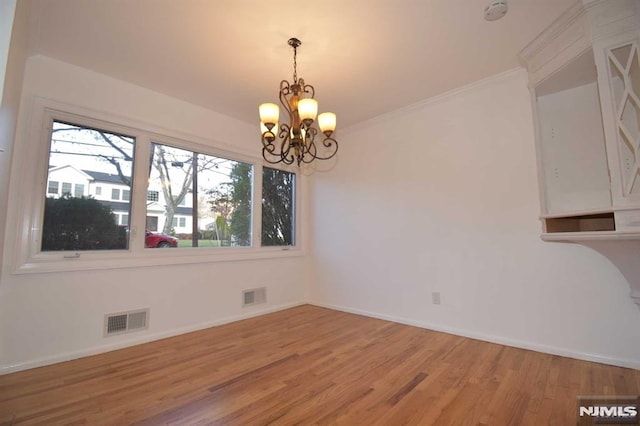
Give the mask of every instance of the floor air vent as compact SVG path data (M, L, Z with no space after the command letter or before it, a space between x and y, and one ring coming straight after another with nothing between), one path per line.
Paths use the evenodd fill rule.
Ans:
M135 331L145 329L148 327L149 309L145 309L141 310L133 311L105 315L104 328L104 336L107 336Z
M262 304L266 302L266 290L265 286L260 288L252 289L248 290L244 290L242 294L243 296L243 307L250 306L258 304Z

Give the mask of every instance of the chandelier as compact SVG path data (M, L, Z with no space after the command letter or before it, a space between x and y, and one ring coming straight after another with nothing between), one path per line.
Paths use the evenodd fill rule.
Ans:
M318 109L318 102L314 99L315 91L314 87L305 83L303 78L297 78L297 48L302 44L298 38L289 38L288 43L293 49L293 83L284 80L280 83L279 96L280 102L288 114L288 123L283 123L278 127L279 111L279 106L273 103L264 103L259 106L260 122L263 146L262 153L264 160L271 164L282 163L289 165L296 162L299 167L303 163L311 163L314 159L325 160L334 157L338 149L338 143L332 136L336 126L336 114L328 112L317 115L317 123L324 138L318 145L315 139L318 131L314 126Z

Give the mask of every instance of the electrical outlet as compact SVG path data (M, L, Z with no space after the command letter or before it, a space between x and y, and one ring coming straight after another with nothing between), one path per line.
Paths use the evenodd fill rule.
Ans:
M441 301L440 292L432 292L432 303L438 305L442 302Z

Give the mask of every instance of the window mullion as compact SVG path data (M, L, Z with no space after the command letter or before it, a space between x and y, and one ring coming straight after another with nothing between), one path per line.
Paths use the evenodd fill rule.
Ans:
M146 218L147 189L149 177L148 172L150 165L149 155L148 154L151 148L151 139L149 134L145 133L136 134L135 157L133 185L130 196L131 202L130 233L129 250L132 252L138 252L144 249L145 244Z
M260 248L262 244L261 238L262 236L261 232L262 226L262 200L263 164L254 164L253 179L253 194L252 205L253 209L252 232L252 247Z

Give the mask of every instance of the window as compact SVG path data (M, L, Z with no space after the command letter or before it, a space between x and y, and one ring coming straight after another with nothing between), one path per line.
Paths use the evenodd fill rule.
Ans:
M59 182L55 181L49 181L47 191L48 194L53 194L57 195L59 190Z
M72 184L67 182L63 182L62 185L62 194L71 194Z
M161 144L153 143L149 181L149 187L162 188L164 204L163 213L159 222L159 230L169 234L172 228L180 227L184 233L192 234L184 238L189 245L181 243L179 247L195 246L200 247L251 246L252 211L253 165ZM151 216L152 207L147 205L147 216ZM198 233L197 238L193 238L194 230Z
M147 216L146 218L146 222L145 227L146 225L146 230L154 232L157 232L158 228L158 216Z
M10 255L15 273L39 273L57 271L96 270L105 268L178 264L299 256L302 251L290 248L290 243L300 246L292 217L289 230L262 222L263 215L260 203L265 206L265 220L270 216L266 209L275 198L267 192L275 185L267 181L269 177L288 177L289 190L281 193L291 214L297 214L295 189L300 177L280 170L264 170L258 152L249 156L182 139L180 133L154 128L145 129L146 124L118 125L117 118L99 112L105 121L59 110L65 105L37 97L34 101L34 116L25 124L33 138L33 149L16 151L16 167L12 169L11 186L13 193L33 193L35 197L20 197L8 206L18 223L13 228L16 248ZM145 230L155 233L177 233L180 248L164 251L146 248L151 237ZM143 156L145 167L134 166L134 152ZM277 235L275 242L266 240L269 233ZM31 164L43 164L39 169L29 168Z
M173 200L175 205L178 206L186 206L186 197L191 196L192 196L191 192L190 194L186 194L181 197L179 196L173 196Z
M263 167L262 198L262 246L290 246L295 245L295 174L288 172L267 167Z
M126 249L128 245L128 235L125 228L119 226L111 206L92 198L81 197L84 192L84 183L76 183L73 195L71 182L62 182L62 196L58 198L46 198L42 228L41 252L71 250L76 251L93 250ZM101 130L54 120L50 140L48 177L50 182L55 180L56 175L63 176L67 179L86 179L86 174L98 176L104 174L115 175L120 184L131 188L133 166L134 138ZM128 221L130 206L128 202L118 209L128 209L120 218L120 223Z
M74 189L74 197L76 197L78 198L83 196L84 194L84 184L75 184Z

